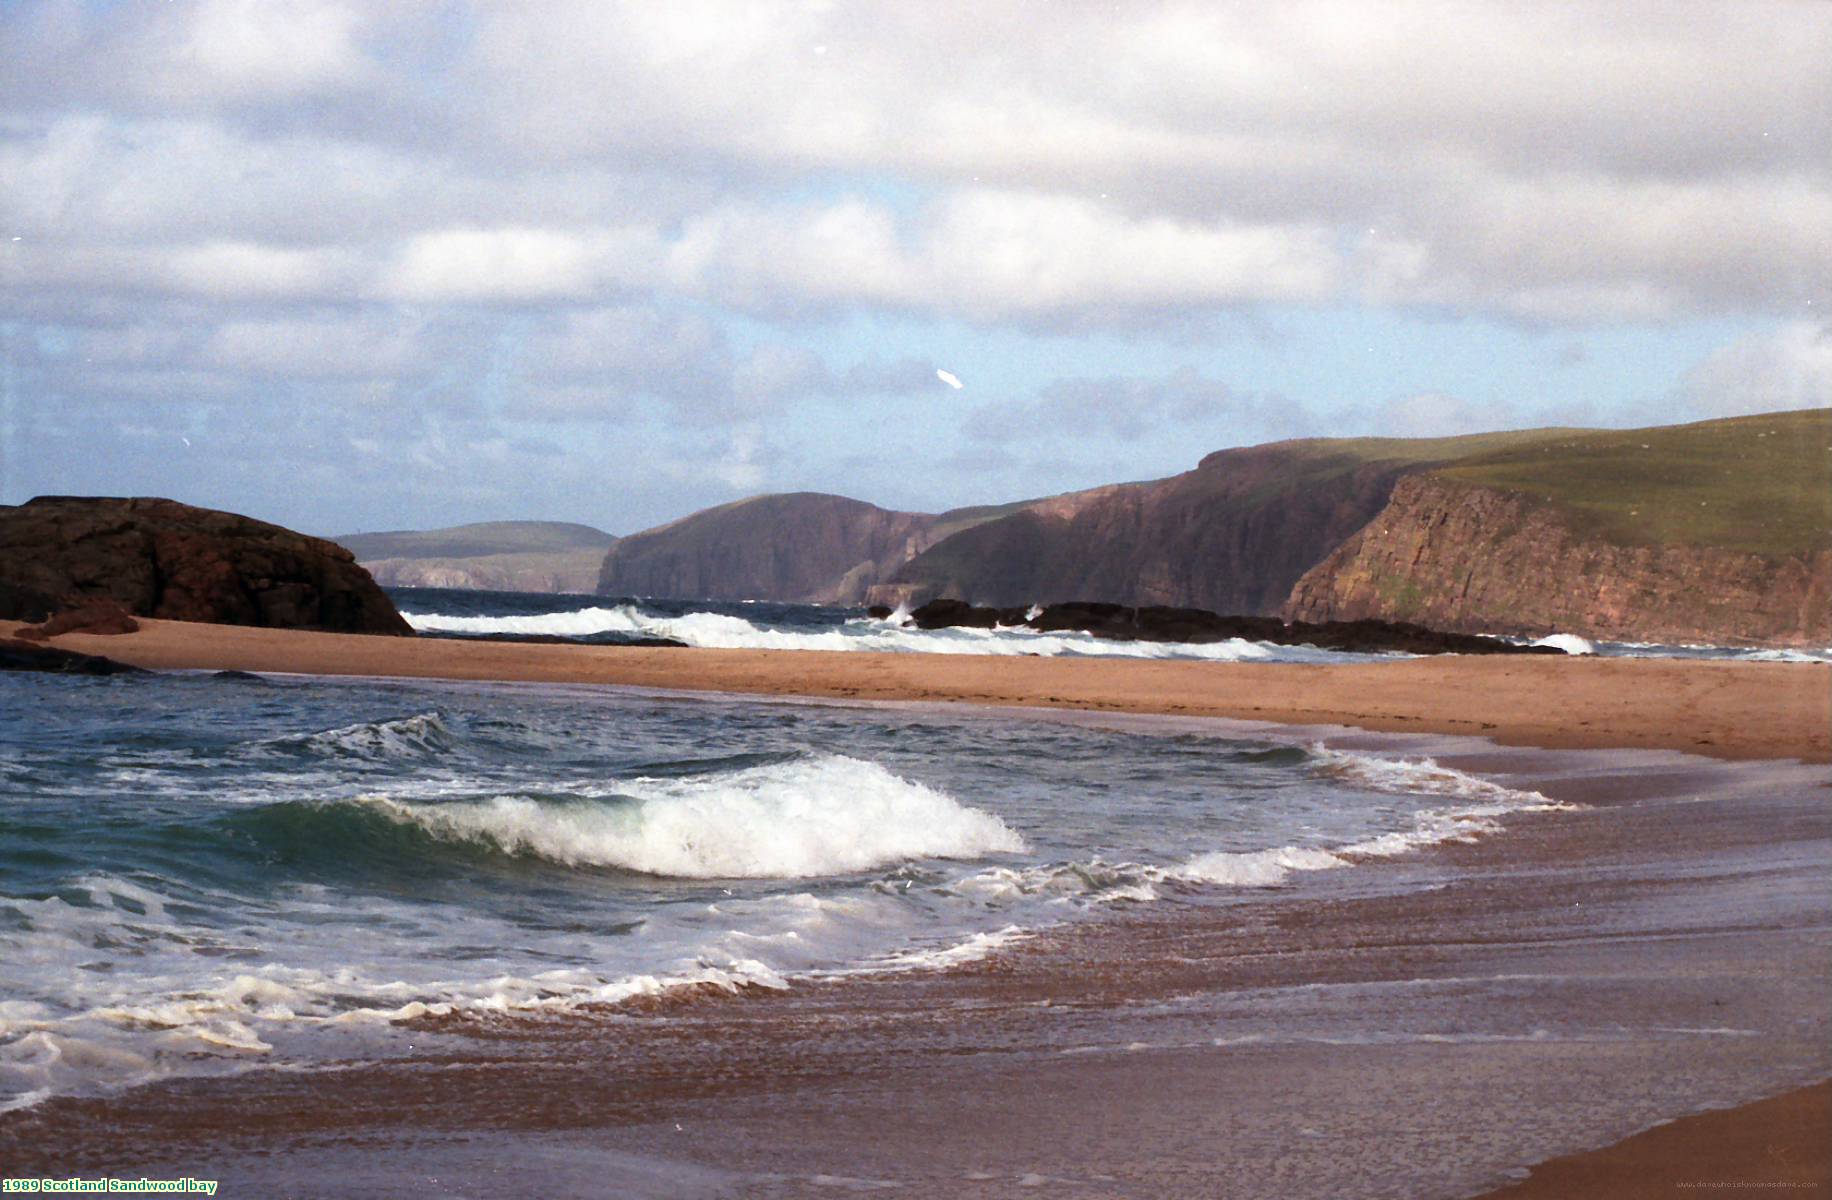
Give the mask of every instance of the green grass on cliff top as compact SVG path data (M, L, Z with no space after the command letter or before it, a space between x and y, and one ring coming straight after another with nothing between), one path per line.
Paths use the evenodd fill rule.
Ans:
M1516 493L1559 507L1574 527L1619 545L1675 544L1718 547L1778 557L1826 548L1832 540L1832 409L1815 409L1635 430L1557 434L1526 444L1480 453L1433 470L1439 477Z

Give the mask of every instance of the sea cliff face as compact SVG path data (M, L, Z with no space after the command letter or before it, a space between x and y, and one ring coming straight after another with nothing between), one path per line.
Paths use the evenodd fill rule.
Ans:
M514 591L542 593L591 593L606 551L618 538L592 526L566 522L498 521L419 531L402 530L341 535L334 540L349 549L382 586Z
M1479 487L1422 473L1402 479L1381 513L1297 581L1283 610L1287 619L1315 621L1378 618L1416 622L1457 632L1530 633L1570 632L1599 639L1825 646L1832 643L1832 549L1777 556L1684 544L1622 545L1579 530L1560 507L1539 503L1525 493Z
M858 602L871 584L930 543L940 518L934 515L892 511L844 497L809 492L764 496L700 512L668 525L624 538L607 552L597 582L597 594L728 600L763 599L798 602Z
M1263 613L1277 610L1300 575L1379 511L1408 463L1366 460L1312 443L1285 443L1211 453L1192 471L1155 482L1104 487L1030 504L1018 512L955 534L909 561L870 593L873 602L894 605L947 595L993 606L1044 604L1093 598L1120 604L1188 606L1230 613Z
M604 555L600 549L560 554L507 554L468 558L385 558L361 563L383 587L414 587L522 592L591 594L596 584Z

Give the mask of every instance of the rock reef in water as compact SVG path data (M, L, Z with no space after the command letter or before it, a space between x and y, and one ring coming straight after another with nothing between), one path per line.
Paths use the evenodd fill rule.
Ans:
M155 498L40 497L18 506L0 507L0 619L43 621L59 612L111 599L133 616L211 623L411 636L413 632L375 581L337 544L243 516Z
M19 639L0 639L0 671L25 671L100 676L143 673L141 669L100 656L90 655Z
M1481 636L1443 632L1411 624L1372 620L1287 623L1275 617L1222 615L1200 609L1159 606L1134 607L1083 601L1051 605L1040 609L980 607L942 598L909 613L910 624L925 630L953 627L1020 627L1041 633L1071 631L1087 633L1099 638L1180 643L1212 643L1234 639L1364 653L1563 654L1564 650L1547 646L1524 646Z

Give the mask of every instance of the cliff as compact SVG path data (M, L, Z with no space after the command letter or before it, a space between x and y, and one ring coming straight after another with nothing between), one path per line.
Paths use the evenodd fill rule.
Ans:
M334 540L352 551L380 585L404 587L428 587L554 593L591 593L596 583L604 554L618 539L613 535L586 525L556 522L516 521L473 524L426 531L397 531L343 535Z
M1293 588L1283 615L1302 620L1398 619L1467 632L1527 633L1570 632L1600 639L1827 646L1832 633L1832 413L1820 410L1653 429L1571 436L1475 458L1401 480L1381 513L1301 577Z
M1399 478L1426 466L1556 431L1443 439L1310 439L1220 451L1206 456L1194 470L1160 481L1104 487L1025 505L1018 511L945 538L900 568L869 594L873 602L893 605L944 596L997 606L1093 599L1128 605L1192 606L1227 613L1277 612L1301 575L1382 510Z
M512 554L457 558L386 558L363 561L362 565L385 587L422 587L538 593L592 594L605 553L599 549L561 554Z
M0 507L0 617L39 619L49 610L110 598L136 615L198 622L393 634L412 634L385 594L342 546L243 516L155 498L39 497L17 507Z
M963 510L938 515L891 511L844 497L815 493L793 493L762 496L706 510L669 524L621 539L605 556L596 589L599 595L735 600L754 599L813 602L858 602L869 585L949 531L1003 509Z

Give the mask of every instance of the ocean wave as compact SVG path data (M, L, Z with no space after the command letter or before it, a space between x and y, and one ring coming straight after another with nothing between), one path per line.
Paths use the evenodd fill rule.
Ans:
M438 757L452 752L459 739L439 712L429 711L404 717L365 722L309 734L271 739L260 744L262 749L297 755L328 758L350 758L374 761Z
M1447 797L1464 803L1424 809L1413 815L1410 827L1381 833L1346 845L1327 847L1286 846L1247 852L1215 852L1194 857L1173 874L1191 881L1246 887L1278 886L1295 873L1353 866L1359 861L1402 855L1432 845L1469 841L1501 830L1500 817L1514 813L1569 811L1579 806L1553 800L1536 791L1516 789L1442 765L1429 758L1385 758L1334 750L1318 745L1311 748L1317 770L1342 782L1393 795Z
M1580 656L1598 654L1597 646L1590 640L1573 634L1557 633L1533 640L1530 645L1540 647L1550 647L1562 650L1569 655Z
M1129 862L1111 863L1096 858L1086 861L1052 863L1022 868L996 867L966 876L945 886L947 893L987 907L1000 908L1027 901L1101 905L1125 901L1144 902L1158 898L1157 886L1171 878L1171 873L1163 868Z
M970 859L1025 850L1024 840L998 818L869 762L823 753L709 776L640 778L613 784L605 794L545 796L515 794L427 803L376 794L325 802L286 802L260 817L241 815L238 822L284 829L289 839L374 845L383 830L480 852L534 858L571 867L603 867L677 879L798 878L849 874L922 858Z
M1832 647L1823 649L1769 649L1744 651L1738 656L1748 660L1757 661L1800 663L1823 663L1832 662Z
M697 611L677 617L655 616L630 603L535 615L473 616L407 612L402 614L416 630L432 633L540 635L582 638L604 635L665 638L702 648L856 651L923 653L1195 659L1219 661L1331 661L1353 656L1307 647L1277 646L1237 639L1213 643L1171 643L1104 639L1078 632L1040 633L1024 628L918 630L896 621L855 618L823 630L790 630L759 625L739 617Z
M1347 868L1369 860L1394 857L1433 845L1468 841L1501 831L1500 817L1515 813L1565 811L1579 807L1443 766L1430 758L1387 758L1336 751L1316 744L1309 751L1313 769L1337 781L1373 791L1400 796L1449 798L1459 803L1424 808L1411 814L1408 824L1343 844L1324 846L1292 844L1248 850L1219 850L1199 854L1172 866L1095 860L1022 867L993 867L947 885L950 892L980 904L997 907L1027 899L1090 904L1149 901L1158 898L1164 888L1190 884L1248 888L1280 887L1296 873Z

